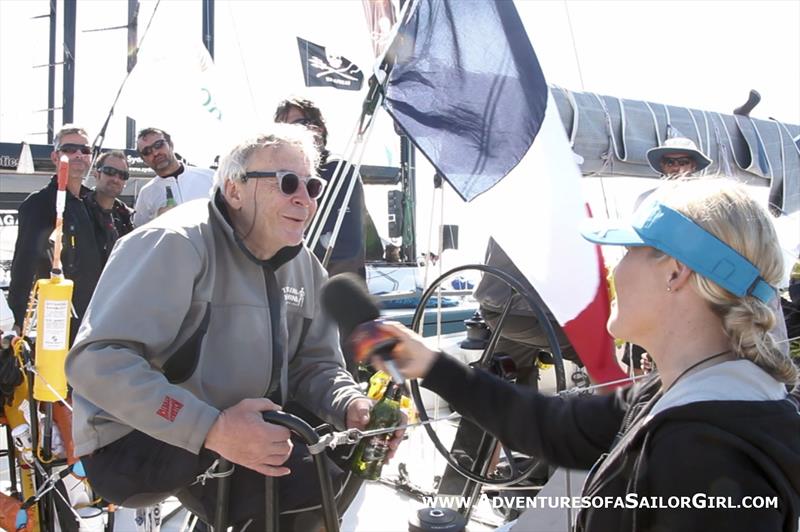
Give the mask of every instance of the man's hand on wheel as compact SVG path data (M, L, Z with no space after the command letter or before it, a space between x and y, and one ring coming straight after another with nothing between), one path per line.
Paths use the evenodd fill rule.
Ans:
M210 429L206 437L205 444L206 448L217 453L231 462L248 468L267 476L277 477L290 474L289 468L280 466L289 458L292 448L289 430L284 427L264 422L261 412L267 411L280 410L280 406L265 398L255 398L243 400L222 412Z

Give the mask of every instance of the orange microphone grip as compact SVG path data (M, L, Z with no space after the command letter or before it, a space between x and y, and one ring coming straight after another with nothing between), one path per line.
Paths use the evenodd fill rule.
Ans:
M371 355L376 355L381 356L387 359L390 352L398 342L397 338L385 332L377 327L377 322L371 321L358 325L354 330L349 339L349 343L356 362L361 363L366 362Z

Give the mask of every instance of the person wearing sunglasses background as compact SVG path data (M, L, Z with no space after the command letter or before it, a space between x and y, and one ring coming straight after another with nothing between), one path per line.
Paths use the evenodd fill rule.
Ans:
M136 227L143 225L171 208L167 205L167 188L169 188L176 204L198 199L208 199L213 185L213 170L195 167L182 163L175 154L173 140L167 132L157 128L150 127L140 130L137 136L137 150L144 161L157 175L141 188L135 201L133 222Z
M318 157L312 134L304 127L272 123L268 132L237 144L219 163L211 200L187 202L119 240L104 270L85 323L67 359L66 372L73 388L76 454L81 456L94 490L105 499L130 507L149 506L173 493L206 523L214 518L217 482L195 483L220 454L236 465L231 481L230 523L239 531L252 518L249 530L264 530L264 475L281 476L281 510L319 504L311 461L303 461L306 446L293 447L287 429L263 422L261 413L293 400L339 429L366 426L371 404L345 370L335 323L322 311L318 294L328 275L303 243L304 233L318 206L312 196L320 194L315 173ZM318 530L316 513L282 516L281 530ZM161 272L170 272L166 283Z
M692 176L708 167L712 162L696 145L691 139L676 136L666 140L663 145L648 150L647 155L648 163L657 174L669 179L679 177L685 177Z
M61 259L64 276L74 282L72 301L77 317L71 320L70 343L74 338L89 302L103 266L102 247L98 239L92 217L84 200L90 191L82 182L89 172L92 151L86 130L72 124L65 124L55 135L51 161L57 167L62 156L69 158L69 169L64 217ZM18 230L11 270L11 281L9 285L8 301L14 315L15 329L19 330L23 324L31 290L35 281L40 278L49 278L52 261L52 244L49 240L55 226L55 214L57 179L55 174L48 185L27 197L19 207Z
M119 198L129 178L127 159L123 151L114 150L102 153L96 160L93 172L96 183L95 187L85 198L85 202L95 221L97 234L101 249L104 266L117 239L133 230L132 218L133 210L124 203Z
M340 273L349 272L359 275L362 279L366 279L365 259L365 233L364 228L366 213L363 188L360 176L356 176L356 180L327 268L331 276ZM336 183L333 179L338 164L345 168L346 162L331 158L327 148L328 130L320 109L311 100L299 98L291 98L283 101L277 106L274 116L275 122L301 125L308 128L314 133L316 145L320 155L320 162L317 172L322 179L328 183L329 193L333 193ZM323 259L346 194L347 187L343 185L337 195L333 206L324 224L318 244L313 251L319 259ZM353 166L344 177L346 185L353 177ZM320 203L320 215L323 215L329 200Z

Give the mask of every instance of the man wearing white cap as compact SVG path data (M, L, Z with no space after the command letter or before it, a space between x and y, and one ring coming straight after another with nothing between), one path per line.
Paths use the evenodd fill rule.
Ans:
M711 164L712 160L700 151L692 140L684 137L674 137L666 140L663 145L648 150L647 157L650 166L658 173L668 178L690 175L701 171Z

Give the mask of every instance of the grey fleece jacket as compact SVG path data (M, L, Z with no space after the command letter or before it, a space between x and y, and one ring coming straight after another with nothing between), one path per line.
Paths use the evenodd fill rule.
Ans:
M73 390L73 432L77 456L89 454L136 429L165 442L198 453L219 412L246 398L264 397L280 387L283 401L291 397L339 428L343 428L347 405L361 395L345 368L335 324L322 313L318 293L327 275L316 258L303 246L285 248L267 262L256 259L239 242L226 218L224 203L218 192L212 200L188 201L119 240L108 261L66 364L67 376ZM166 361L173 369L163 374Z

